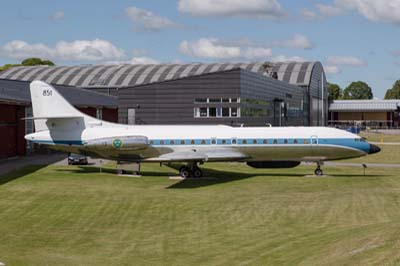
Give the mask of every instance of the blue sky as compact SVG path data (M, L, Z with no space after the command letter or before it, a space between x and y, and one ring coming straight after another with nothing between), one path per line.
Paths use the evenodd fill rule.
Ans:
M145 0L128 1L124 0L110 1L52 1L48 0L28 1L3 1L0 16L0 64L20 62L25 57L36 56L53 60L59 65L117 63L194 62L217 62L318 60L324 64L329 81L337 83L344 87L352 81L362 80L368 82L373 89L375 97L383 99L385 91L399 78L400 62L400 0L334 0L318 1L300 0L296 1L282 0Z

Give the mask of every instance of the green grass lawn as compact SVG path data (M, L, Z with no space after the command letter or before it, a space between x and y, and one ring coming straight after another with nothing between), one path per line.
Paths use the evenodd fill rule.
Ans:
M400 164L400 145L379 145L381 149L380 153L370 155L358 158L347 160L342 161L344 162L359 163L375 163L396 164Z
M304 166L287 170L255 170L240 164L205 164L206 174L216 179L176 181L168 179L168 175L177 173L172 169L155 165L143 165L144 178L117 176L110 172L99 173L94 168L54 166L44 168L32 167L0 177L0 261L12 266L43 265L204 265L400 265L400 177L394 170L368 169L365 178L360 168L324 168L326 174L332 176L324 178L309 178L304 176L312 173L313 168Z
M375 133L371 132L363 132L359 135L366 138L367 138L368 141L373 142L399 142L400 144L400 135L383 134Z

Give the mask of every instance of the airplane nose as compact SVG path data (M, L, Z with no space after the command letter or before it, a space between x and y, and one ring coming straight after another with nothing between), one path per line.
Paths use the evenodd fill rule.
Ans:
M378 145L370 144L370 147L369 154L373 154L378 153L381 151L380 147L376 146Z

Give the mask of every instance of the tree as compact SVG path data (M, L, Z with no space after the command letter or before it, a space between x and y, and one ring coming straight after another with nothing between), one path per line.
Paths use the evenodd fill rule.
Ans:
M328 83L329 101L337 100L342 98L343 92L339 85L331 83Z
M397 80L394 84L392 88L393 89L388 89L385 95L385 99L400 99L400 80Z
M48 60L43 60L39 58L28 58L24 60L20 63L24 66L28 66L43 65L53 66L55 65L52 61Z
M357 81L350 84L343 92L343 98L346 99L354 99L358 100L367 99L373 99L373 95L371 87L366 83L361 81Z
M21 66L29 66L42 65L55 66L55 65L52 61L48 60L43 60L39 58L27 58L20 63L22 64L6 64L2 66L0 66L0 71L3 71L8 69L12 67Z

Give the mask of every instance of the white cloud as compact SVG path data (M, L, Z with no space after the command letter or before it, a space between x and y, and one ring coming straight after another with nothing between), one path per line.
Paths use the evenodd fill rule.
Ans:
M368 65L364 61L356 57L352 56L329 56L327 60L327 64L332 66L337 65L358 66L363 66Z
M125 9L125 13L128 18L134 23L134 29L138 31L158 31L166 29L176 28L180 27L180 25L165 17L158 16L150 11L131 6Z
M326 17L335 16L343 15L344 11L343 9L336 6L320 4L317 4L317 8L322 15Z
M184 54L187 55L200 58L207 58L224 59L239 58L241 55L241 51L240 47L230 46L224 46L218 43L218 39L212 38L202 38L197 41L193 42L184 41L180 44L179 51Z
M264 59L272 56L272 49L268 47L264 47L245 45L244 46L237 44L228 44L221 41L215 38L202 38L198 40L191 42L187 41L183 41L180 45L179 50L182 54L199 58L220 59L224 59L228 60L235 59Z
M38 43L39 44L30 44L20 40L16 40L9 42L2 46L0 46L0 55L4 57L16 59L24 59L28 57L37 57L59 61L99 61L114 60L124 58L125 54L124 50L118 48L108 41L100 39L93 40L78 40L71 42L60 41L53 47Z
M243 57L244 57L248 59L258 59L267 58L272 56L272 49L268 48L256 47L248 47L244 52Z
M324 69L327 74L337 74L341 73L341 69L337 66L328 65L324 66Z
M56 12L51 15L51 19L54 20L61 20L65 18L65 13L62 11L58 11Z
M277 0L249 0L245 1L241 0L179 0L178 5L179 12L188 13L197 16L215 16L238 17L247 17L270 18L280 18L286 16L286 14Z
M293 56L277 55L279 56L274 56L271 61L274 62L303 62L307 61L307 60L299 56Z
M296 34L291 39L279 42L276 43L277 46L281 46L286 47L300 49L312 49L313 47L313 45L309 39L305 36L300 34Z
M400 0L335 0L335 8L346 10L352 10L356 11L371 21L388 22L396 24L400 24Z
M309 9L305 8L303 9L302 9L300 13L303 18L307 20L314 20L319 18L319 15L315 12Z
M131 64L157 64L161 63L159 61L149 57L136 57L132 58L129 62Z

